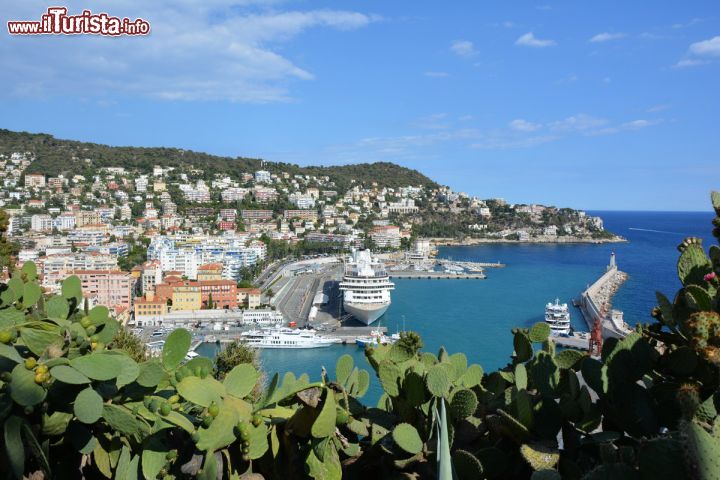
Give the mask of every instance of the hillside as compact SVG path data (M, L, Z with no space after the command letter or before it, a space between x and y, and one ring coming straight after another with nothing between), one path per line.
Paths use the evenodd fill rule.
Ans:
M436 183L418 171L387 162L336 166L318 166L302 167L294 164L267 162L261 168L261 159L238 157L224 157L175 148L155 147L151 148L137 147L120 147L60 139L48 134L37 134L0 129L0 154L8 155L14 152L32 152L35 159L28 169L27 173L40 172L53 176L63 173L70 174L92 175L101 167L122 167L139 170L143 173L150 173L154 165L202 169L209 180L216 172L234 177L243 172L253 172L262 168L274 173L285 172L304 175L329 176L341 192L348 189L353 179L364 186L375 182L382 187L395 187L412 185L436 186Z

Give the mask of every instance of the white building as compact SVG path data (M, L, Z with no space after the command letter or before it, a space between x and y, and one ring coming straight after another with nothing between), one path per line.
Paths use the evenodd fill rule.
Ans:
M262 170L255 172L255 182L258 183L271 183L272 180L270 172Z

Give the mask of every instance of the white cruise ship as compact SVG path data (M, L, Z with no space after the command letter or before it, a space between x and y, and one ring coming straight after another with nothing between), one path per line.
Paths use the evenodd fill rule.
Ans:
M268 329L254 330L243 332L240 337L241 341L253 347L258 348L296 349L305 348L318 348L327 347L337 342L336 340L318 335L314 330L306 330L287 328L274 328Z
M566 303L560 304L558 299L556 298L555 303L549 302L551 303L546 304L545 311L545 322L550 326L552 335L569 335L571 330L570 323L570 314Z
M351 257L346 260L344 276L339 288L343 291L343 304L345 311L366 325L370 325L382 316L391 304L390 291L394 289L394 283L391 282L383 264L373 257L368 249L363 251L354 251Z

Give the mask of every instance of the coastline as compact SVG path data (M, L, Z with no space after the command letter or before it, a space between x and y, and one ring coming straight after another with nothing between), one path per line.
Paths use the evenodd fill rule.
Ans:
M522 241L496 238L471 238L461 239L453 238L433 237L429 238L430 242L436 246L470 246L486 244L596 244L619 243L625 243L629 241L622 237L616 236L613 238L599 239L583 237L565 236L560 237L537 237Z

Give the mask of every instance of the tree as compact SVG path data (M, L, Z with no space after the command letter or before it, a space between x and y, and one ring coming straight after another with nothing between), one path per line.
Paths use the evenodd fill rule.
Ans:
M125 327L121 326L113 340L108 347L112 349L117 349L125 351L131 358L137 362L143 362L147 356L147 349L144 342Z

